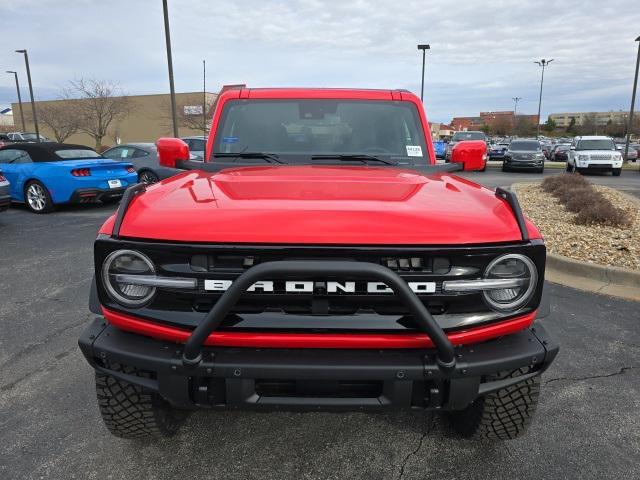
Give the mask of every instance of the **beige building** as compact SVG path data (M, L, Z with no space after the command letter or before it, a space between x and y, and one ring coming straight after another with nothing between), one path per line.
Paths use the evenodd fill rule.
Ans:
M154 142L162 136L172 136L171 106L169 93L120 97L116 98L125 99L131 109L129 113L113 121L101 143L106 146L112 146L118 143L139 142ZM176 93L177 116L180 136L201 135L210 127L211 108L218 94L207 92ZM69 115L77 102L89 102L84 99L41 101L36 102L36 108L40 133L48 138L56 139L51 127L47 125L46 113L61 112L61 115ZM96 142L89 134L78 131L67 138L64 142L81 144L94 147ZM26 124L26 131L34 132L30 103L23 102ZM203 117L203 100L206 100L207 115ZM19 104L12 104L13 112L19 112ZM206 127L203 125L206 117Z
M430 129L432 140L436 141L437 140L448 139L455 133L453 129L450 125L439 123L430 123Z
M627 122L628 115L628 111L610 111L606 112L584 112L562 113L549 114L549 118L555 122L557 127L565 128L569 126L573 117L575 120L575 125L579 126L583 124L586 118L594 118L596 126L605 126L610 122L623 124Z

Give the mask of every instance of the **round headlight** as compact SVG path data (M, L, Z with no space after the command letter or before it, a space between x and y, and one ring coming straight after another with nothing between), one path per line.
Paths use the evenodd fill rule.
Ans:
M507 254L494 259L487 267L484 274L484 278L489 279L510 279L517 280L516 286L500 289L485 290L483 293L484 300L492 309L500 311L510 311L519 309L527 303L533 295L537 282L537 271L534 263L528 257L518 254Z
M105 259L102 270L102 278L105 288L113 300L127 307L141 307L152 298L155 293L156 287L127 282L128 277L140 275L155 275L155 269L153 264L146 256L139 252L132 250L118 250L113 252Z

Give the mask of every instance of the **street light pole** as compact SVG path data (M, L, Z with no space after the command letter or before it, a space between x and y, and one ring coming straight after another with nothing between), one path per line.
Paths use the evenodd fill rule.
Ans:
M22 127L22 128L23 133L26 129L23 109L20 90L18 78L17 73L16 71L6 71L6 73L13 74L15 78L16 87L20 112Z
M517 113L517 107L518 101L519 101L523 98L521 97L512 97L512 99L514 102L514 118L516 117Z
M425 68L426 54L426 50L430 50L430 45L428 44L420 44L418 45L417 46L418 50L422 50L422 67L421 88L421 101L423 101L424 88Z
M633 125L634 107L635 103L636 93L638 78L638 74L640 63L640 43L638 45L638 50L635 73L631 103L628 123L627 127L625 147L624 160L626 161L628 153L631 132ZM640 35L634 41L640 42Z
M31 102L34 125L36 136L36 142L40 142L39 128L38 125L36 109L33 92L32 83L30 72L30 67L28 58L28 54L26 49L22 49L14 51L17 53L22 53L24 56L26 68L28 83L30 94L30 98Z
M203 59L203 135L206 136L207 111L206 110L206 60Z
M176 105L174 82L171 48L171 46L167 0L163 0L163 7L164 23L167 57L169 77L170 89L171 108L172 114L173 134L176 138L179 136L178 131Z
M541 103L543 87L544 75L545 67L549 65L554 59L547 60L543 59L540 61L535 61L538 65L542 67L542 72L540 88L539 99L539 103L537 119L537 133L536 138L539 138L540 130Z

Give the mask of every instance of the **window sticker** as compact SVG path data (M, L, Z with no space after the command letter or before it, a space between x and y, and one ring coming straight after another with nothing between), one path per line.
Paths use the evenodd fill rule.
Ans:
M238 142L239 141L239 137L223 137L222 142L222 143L227 144L233 144Z
M407 155L411 157L421 157L423 156L421 146L417 145L407 145L406 147Z
M128 153L128 149L123 149L121 152L120 157L122 158L126 158Z

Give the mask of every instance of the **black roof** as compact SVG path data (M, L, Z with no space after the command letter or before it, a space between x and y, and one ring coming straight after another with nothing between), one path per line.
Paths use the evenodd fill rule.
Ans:
M93 150L93 149L84 145L52 142L41 142L39 143L18 143L5 146L0 149L1 150L10 149L14 149L26 151L34 162L45 162L61 158L55 152L59 150L79 149L88 150Z

